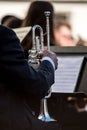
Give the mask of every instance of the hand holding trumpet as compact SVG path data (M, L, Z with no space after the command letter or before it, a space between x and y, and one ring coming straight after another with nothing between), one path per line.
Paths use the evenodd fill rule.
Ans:
M54 52L46 50L44 50L43 53L42 58L47 57L51 58L52 62L53 61L55 67L55 71L57 69L58 65L58 60L56 54Z

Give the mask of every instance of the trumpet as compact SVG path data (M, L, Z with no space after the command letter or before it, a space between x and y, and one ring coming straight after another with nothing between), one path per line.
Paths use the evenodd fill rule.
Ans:
M32 28L32 39L33 43L32 48L29 52L29 59L28 61L30 65L31 63L33 67L36 68L37 68L40 63L40 56L42 55L44 47L44 38L43 38L44 36L42 27L38 25L34 25ZM47 98L50 98L51 94L51 89L50 89L47 96L45 96L42 100L41 98L40 113L38 117L38 119L39 119L43 121L49 122L51 121L55 121L55 119L51 118L48 111L47 102ZM44 12L46 17L46 33L45 33L47 36L47 49L50 50L50 35L49 20L50 13L51 12L48 11ZM39 37L38 34L36 37L35 35L35 31L38 29L40 33Z

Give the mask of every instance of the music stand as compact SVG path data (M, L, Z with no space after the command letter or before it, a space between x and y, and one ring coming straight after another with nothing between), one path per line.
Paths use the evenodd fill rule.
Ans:
M87 96L87 79L86 81L87 73L87 47L82 46L70 47L64 47L52 46L51 49L53 51L57 54L59 62L58 68L55 74L55 82L53 86L52 87L52 94L57 94L57 95L61 94L69 96L73 96L74 95L79 96L77 95L83 96Z

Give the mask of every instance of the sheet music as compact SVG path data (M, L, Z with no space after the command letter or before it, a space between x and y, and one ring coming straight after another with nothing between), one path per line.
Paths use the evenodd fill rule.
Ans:
M31 27L21 27L19 28L13 29L13 30L16 34L18 37L21 43L23 39L24 39L31 29Z
M84 58L84 56L64 56L66 57L62 56L59 56L58 59L58 68L55 73L55 82L52 87L52 92L57 93L73 93L75 89L78 79L78 78L81 68Z

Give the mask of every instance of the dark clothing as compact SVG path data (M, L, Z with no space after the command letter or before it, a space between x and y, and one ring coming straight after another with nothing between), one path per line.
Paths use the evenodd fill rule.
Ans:
M25 56L23 50L20 45L20 43L13 31L10 30L4 27L0 26L0 73L1 73L0 77L0 81L5 84L6 82L6 85L9 85L10 89L15 91L18 92L32 94L36 94L40 96L41 97L43 97L52 84L53 84L54 80L54 71L52 65L47 61L43 61L38 69L38 72L36 71L28 65L27 60L25 60Z
M32 98L36 98L38 95L38 98L43 98L50 87L54 82L54 70L52 65L47 61L43 61L37 71L28 65L27 60L25 60L25 58L23 50L20 45L20 43L15 33L11 30L7 28L0 25L0 130L60 130L59 125L56 123L52 124L43 122L34 117L34 116L32 113L32 111L27 103L28 101L29 96L33 95L32 96Z
M87 130L87 112L86 111L80 112L77 111L74 106L71 106L67 105L64 110L63 114L62 115L62 121L61 119L62 125L62 129L65 130Z

